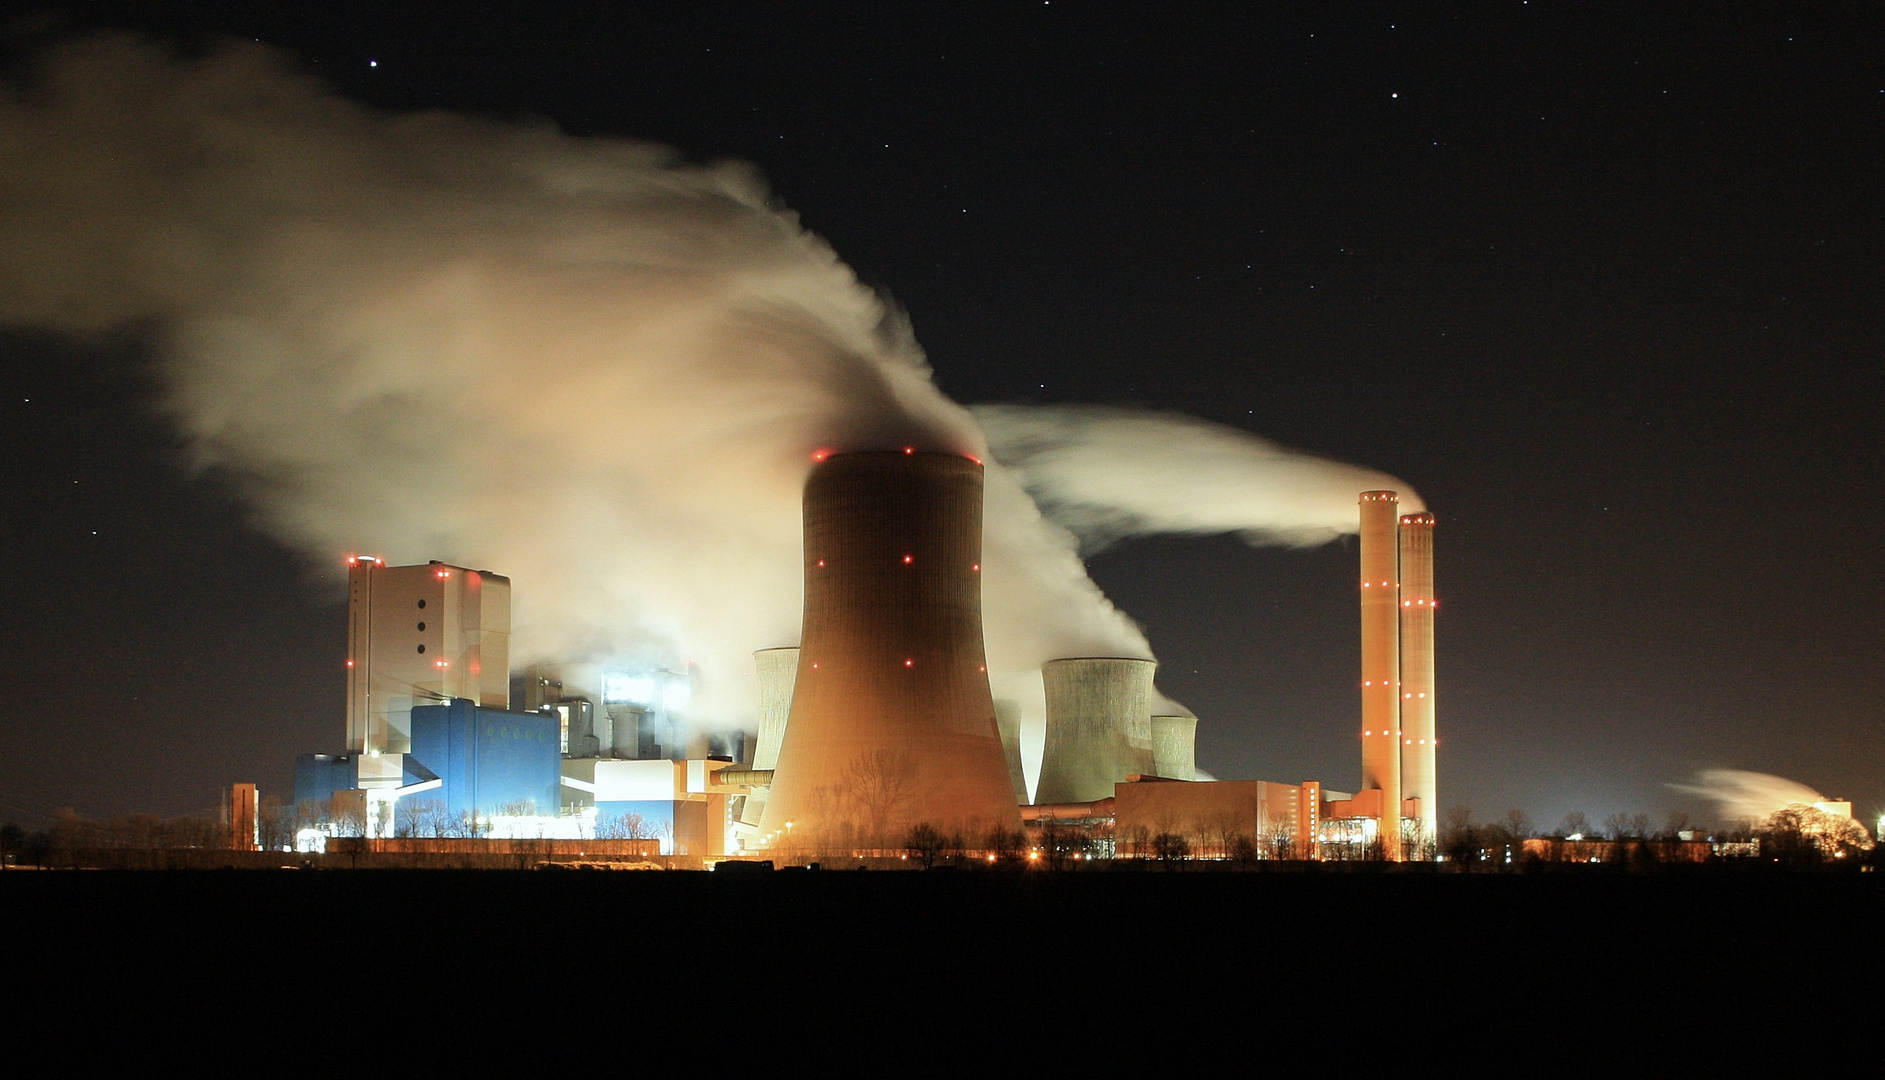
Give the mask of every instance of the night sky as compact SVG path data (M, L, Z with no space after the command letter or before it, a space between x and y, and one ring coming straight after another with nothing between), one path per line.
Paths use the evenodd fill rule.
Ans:
M1713 814L1664 786L1714 766L1772 772L1853 801L1863 818L1885 805L1885 634L1880 631L1878 362L1884 346L1885 9L1871 5L1629 6L1512 2L1466 6L1386 5L1280 13L1261 5L460 5L82 5L18 21L0 37L9 78L50 41L112 26L195 51L225 37L277 45L343 94L388 110L435 108L550 120L567 132L667 142L697 160L744 159L869 282L907 309L944 391L961 402L1108 403L1183 411L1408 479L1438 516L1440 801L1490 819L1515 806L1546 827L1569 811ZM78 344L12 328L0 336L0 446L4 446L0 658L11 677L0 733L0 817L39 827L65 805L87 814L204 812L237 779L286 796L293 755L342 743L344 610L320 569L265 537L217 475L192 476L155 409L147 337ZM1267 551L1225 538L1129 540L1092 557L1091 574L1151 635L1163 689L1199 713L1198 764L1220 777L1354 784L1359 772L1355 544Z

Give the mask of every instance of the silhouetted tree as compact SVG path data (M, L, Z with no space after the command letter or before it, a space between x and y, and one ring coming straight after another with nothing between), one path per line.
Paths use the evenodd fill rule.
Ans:
M1256 863L1264 858L1264 848L1252 836L1238 835L1233 842L1229 858L1236 863L1246 865ZM1293 847L1293 838L1287 836L1283 842ZM1291 857L1286 854L1280 854L1273 857L1281 859Z
M987 851L996 856L999 861L1010 862L1019 858L1026 844L1026 834L997 827L988 833L984 841Z
M1794 804L1775 812L1762 825L1758 832L1763 846L1763 853L1770 853L1787 865L1808 865L1826 860L1846 858L1873 849L1874 843L1864 827L1849 818L1823 811L1810 805Z
M1468 869L1479 861L1480 851L1483 845L1479 829L1473 824L1470 807L1456 806L1448 809L1442 821L1439 842L1440 848L1448 860Z
M904 805L915 792L917 773L915 760L909 753L882 748L858 756L845 766L844 787L861 811L863 840L868 846L882 846L881 841L891 834Z
M293 847L295 827L295 812L293 807L287 806L278 796L270 795L263 798L257 808L257 835L258 846L265 850L280 850Z
M1515 842L1520 842L1532 836L1533 832L1532 826L1526 814L1521 809L1513 808L1507 811L1501 823L1506 836Z
M1191 852L1191 845L1188 838L1179 832L1163 831L1152 837L1152 844L1155 857L1164 862L1172 862L1188 858Z
M926 870L932 868L942 853L946 845L946 839L943 834L928 822L922 822L911 829L905 840L905 847L910 858L920 864Z
M1269 858L1277 860L1287 860L1304 857L1302 853L1298 853L1293 821L1286 815L1273 815L1264 822L1264 840L1263 849Z

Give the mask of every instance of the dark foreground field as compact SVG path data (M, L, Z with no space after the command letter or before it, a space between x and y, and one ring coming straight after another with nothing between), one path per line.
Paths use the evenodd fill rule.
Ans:
M1230 1038L1291 1045L1307 1033L1408 1025L1416 1042L1548 1037L1551 1043L1661 1029L1684 1039L1764 1040L1796 1022L1831 1031L1872 1012L1885 884L1877 874L1711 873L1480 875L1389 873L872 873L831 871L749 874L658 872L28 872L0 874L12 1018L159 1017L193 1025L319 1030L472 1024L484 1036L517 1022L571 1034L598 1029L646 1039L911 1036L958 1038L1033 1031L1045 1038Z

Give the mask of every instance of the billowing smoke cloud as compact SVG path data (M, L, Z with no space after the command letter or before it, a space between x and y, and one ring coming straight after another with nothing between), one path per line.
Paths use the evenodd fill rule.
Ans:
M985 593L989 651L999 694L1038 702L1038 664L1057 655L1152 655L1142 634L1086 577L1074 531L1091 543L1133 531L1237 531L1266 542L1313 543L1353 529L1355 491L1393 481L1186 418L1090 410L964 409L938 392L908 326L739 164L691 165L663 147L437 112L391 116L330 95L269 49L244 44L189 62L120 36L68 43L0 100L0 320L87 334L135 324L154 334L165 358L163 403L201 465L232 478L269 532L337 570L348 552L489 567L515 580L515 658L696 663L700 719L737 723L754 707L751 650L797 641L799 610L799 496L813 450L906 446L985 455L984 426L997 436L988 475Z
M1724 821L1764 821L1777 811L1793 805L1810 805L1824 801L1824 796L1808 786L1778 776L1745 770L1714 769L1700 771L1692 783L1671 783L1666 785L1673 790L1712 800Z

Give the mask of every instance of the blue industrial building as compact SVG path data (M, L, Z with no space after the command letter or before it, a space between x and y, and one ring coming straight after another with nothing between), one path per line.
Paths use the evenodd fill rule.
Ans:
M414 707L411 712L412 759L443 782L435 795L448 814L488 815L520 812L549 815L558 814L561 758L559 718L553 714L521 713L482 708L470 700L460 698L443 705Z
M469 699L457 698L446 704L411 709L412 752L407 754L300 755L295 762L295 800L326 803L340 793L371 787L420 792L452 816L487 816L502 813L558 814L561 765L559 718L553 715L481 708Z

